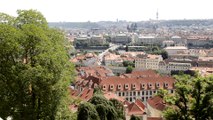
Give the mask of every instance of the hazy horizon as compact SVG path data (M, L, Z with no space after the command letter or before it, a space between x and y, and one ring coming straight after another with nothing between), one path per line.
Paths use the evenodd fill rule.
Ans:
M91 21L89 22L108 21L125 20L130 22L141 21L156 20L156 14L158 10L158 16L159 20L182 20L187 19L185 20L198 19L213 19L212 13L213 9L212 5L213 1L209 0L127 0L123 1L119 0L63 0L56 0L52 1L48 0L45 1L41 0L10 0L4 1L6 0L0 0L0 12L6 13L10 15L16 16L16 10L21 9L35 9L41 12L46 18L48 22L84 22Z

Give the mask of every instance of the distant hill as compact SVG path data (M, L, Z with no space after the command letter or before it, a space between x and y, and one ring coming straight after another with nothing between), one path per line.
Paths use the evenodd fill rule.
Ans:
M138 27L148 27L154 23L156 24L156 21L152 20L148 21L141 21L137 22L121 21L117 22L109 21L91 22L50 22L49 25L50 27L54 27L66 29L90 29L95 28L102 29L111 27L126 28L127 25L133 23L137 23ZM205 20L161 20L157 21L157 24L161 26L173 27L174 26L187 26L185 27L194 26L213 26L213 19L209 19Z
M49 25L50 27L54 27L66 29L76 29L74 28L78 29L76 28L88 29L97 28L101 28L103 27L97 24L98 23L90 22L50 22Z

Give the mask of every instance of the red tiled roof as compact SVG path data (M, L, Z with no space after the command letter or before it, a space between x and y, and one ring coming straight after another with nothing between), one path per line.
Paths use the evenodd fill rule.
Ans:
M155 72L152 70L147 70L143 71L133 71L132 73L128 74L124 74L120 75L120 77L125 78L137 78L150 77L158 77L159 75Z
M125 105L129 106L130 104L130 102L126 100L122 103Z
M148 99L147 103L152 107L158 110L163 111L165 108L165 103L163 102L163 98L162 98L159 96L155 96L152 98Z
M143 109L145 109L145 105L141 102L136 100L138 102L134 102L129 105L128 106L128 113L126 114L131 115L141 115L145 114L145 110Z
M104 97L109 100L112 99L116 99L121 102L124 102L125 101L124 98L120 97L115 94L111 92L106 92L108 93L104 93Z
M93 67L81 67L77 68L77 72L79 72L79 75L84 78L85 78L89 76L102 77L106 77L110 74L112 74L112 71L111 70L106 68L102 66L95 66ZM82 75L83 72L84 75Z
M92 98L94 89L89 88L85 88L79 95L80 99L87 101Z
M145 89L156 89L163 88L170 89L174 89L174 84L175 80L171 77L163 76L157 76L159 77L155 77L137 78L128 78L112 77L106 78L102 80L100 84L104 91L128 91L133 90L137 91Z
M74 90L70 88L70 95L73 97L78 97L83 100L86 101L87 101L92 98L94 89L90 88L86 88L82 90L84 91L79 92L78 90Z
M141 100L138 99L134 102L142 108L145 109L145 106Z

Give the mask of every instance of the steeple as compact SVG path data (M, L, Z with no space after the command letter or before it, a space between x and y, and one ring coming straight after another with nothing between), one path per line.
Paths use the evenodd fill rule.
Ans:
M156 16L156 20L158 20L158 14L159 16L158 11L158 10L157 8Z

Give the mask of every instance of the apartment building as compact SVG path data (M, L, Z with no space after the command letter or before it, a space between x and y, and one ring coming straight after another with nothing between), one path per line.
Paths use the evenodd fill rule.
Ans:
M151 98L157 93L160 88L165 89L167 89L169 93L173 93L174 91L174 84L175 80L173 78L169 77L164 77L160 76L158 77L148 77L142 78L144 77L134 78L127 78L113 77L107 78L101 81L100 85L103 91L108 92L113 92L119 96L123 97L128 101L132 102L136 100L137 99L139 99L145 102L150 98Z
M161 73L165 73L169 74L173 71L184 71L188 70L192 67L191 63L186 63L174 62L170 62L166 63L165 61L161 61L159 64L159 70L157 70Z
M163 37L149 36L139 36L137 43L141 44L152 45L161 45L164 40L165 40L167 39Z
M126 34L122 33L124 34L117 34L117 35L113 37L111 42L113 43L126 44L131 42L131 37Z
M109 53L105 55L103 59L103 61L106 67L107 66L116 66L123 65L123 60L120 55L118 55L111 53Z
M164 48L165 52L166 50L169 56L178 54L183 53L184 53L188 52L188 48L184 46L172 46L174 47L171 46L169 47Z
M213 46L213 40L210 40L210 38L206 36L191 36L187 38L187 43L188 47L209 47Z
M91 39L90 40L90 44L93 45L102 45L106 43L106 39L101 35L92 35Z
M135 67L143 70L150 69L154 70L158 70L159 66L159 62L162 61L163 61L163 59L161 55L156 55L147 54L143 55L137 56L139 57L135 59Z
M175 42L173 43L177 46L186 46L187 42L184 38L183 40L180 36L173 36L172 35L171 40Z
M105 78L101 78L90 76L85 79L81 81L77 81L75 84L75 89L80 92L86 88L94 88L98 86L102 88L103 92L110 92L114 93L119 96L125 98L128 102L133 102L138 99L143 100L141 101L145 102L150 98L154 97L158 90L163 88L164 89L168 90L169 93L173 93L175 88L174 87L175 80L171 77L165 76L161 76L156 73L152 72L149 71L143 71L135 73L133 71L134 77L131 77L131 73L128 77L121 76L123 77L115 76L113 76ZM149 72L150 72L150 76L149 73Z

